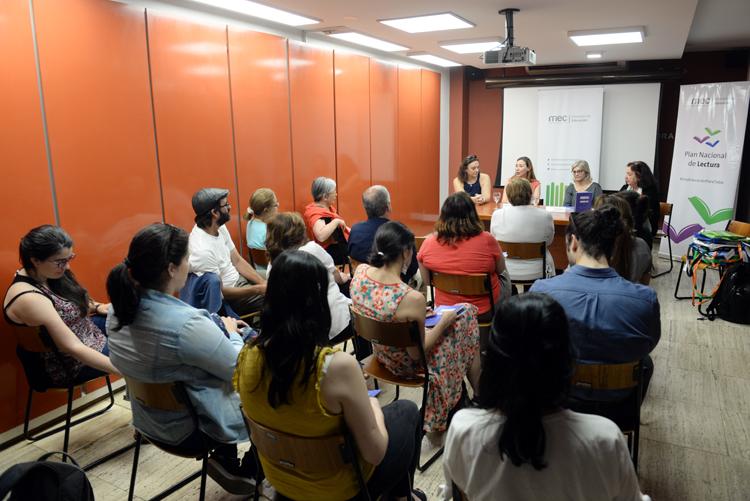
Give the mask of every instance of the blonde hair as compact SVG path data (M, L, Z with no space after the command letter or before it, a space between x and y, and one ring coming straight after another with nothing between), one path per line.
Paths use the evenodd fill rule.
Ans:
M571 167L571 172L577 168L579 168L585 172L587 180L591 180L591 176L590 169L588 162L584 160L579 160L575 162L574 162Z
M260 188L253 193L250 199L247 210L243 217L247 220L253 219L254 217L263 215L264 212L274 207L277 203L277 199L275 194L270 188Z

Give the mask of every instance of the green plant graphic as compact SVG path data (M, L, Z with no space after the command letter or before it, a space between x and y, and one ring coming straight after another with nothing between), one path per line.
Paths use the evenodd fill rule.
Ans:
M709 225L731 219L733 214L733 208L724 208L712 213L710 209L704 201L696 195L688 199L696 211L707 225Z

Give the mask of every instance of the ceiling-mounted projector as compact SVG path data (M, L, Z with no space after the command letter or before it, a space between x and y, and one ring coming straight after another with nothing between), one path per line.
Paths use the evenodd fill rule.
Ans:
M506 18L506 39L497 50L492 50L484 52L483 58L485 65L508 66L528 66L536 64L536 55L534 50L530 48L514 46L513 17L514 12L518 12L520 9L512 8L499 10L499 14L504 14Z

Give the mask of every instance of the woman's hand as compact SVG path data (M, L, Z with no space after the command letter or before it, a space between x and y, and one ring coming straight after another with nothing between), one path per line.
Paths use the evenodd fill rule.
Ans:
M440 326L442 332L449 326L453 324L457 317L457 313L455 309L449 310L444 310L436 327Z
M237 332L238 328L238 322L235 318L229 317L221 317L223 323L227 331L227 332L232 333Z

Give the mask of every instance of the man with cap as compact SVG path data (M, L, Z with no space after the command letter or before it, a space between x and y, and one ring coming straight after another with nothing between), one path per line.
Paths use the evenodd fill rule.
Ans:
M192 205L195 215L195 224L189 236L189 256L190 271L199 275L209 272L218 274L222 282L222 295L236 313L243 315L261 310L266 287L266 282L247 261L243 259L237 251L225 225L230 219L231 206L228 201L229 190L216 188L204 188L193 194Z

